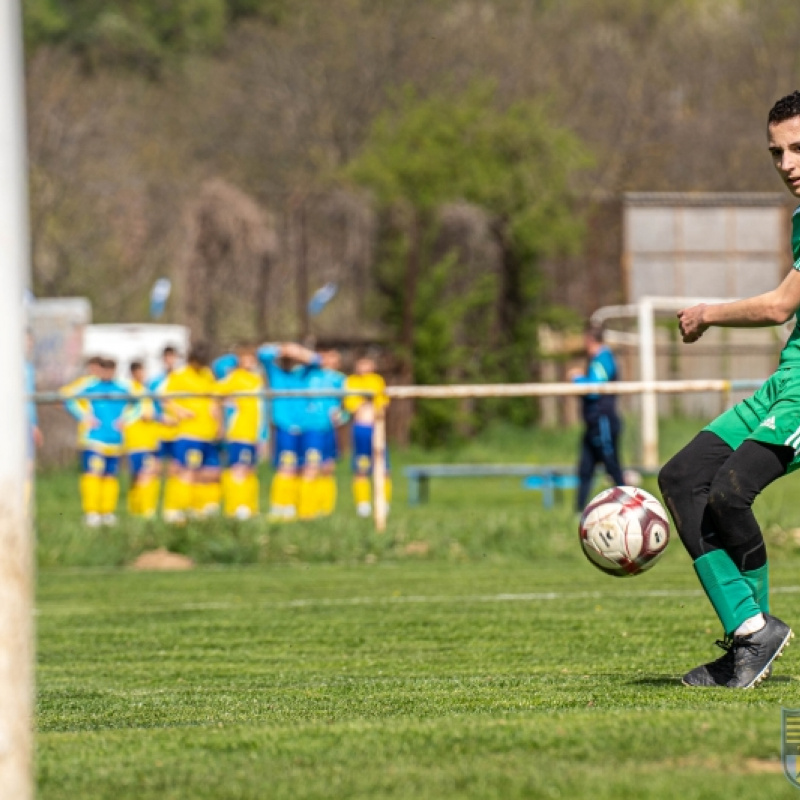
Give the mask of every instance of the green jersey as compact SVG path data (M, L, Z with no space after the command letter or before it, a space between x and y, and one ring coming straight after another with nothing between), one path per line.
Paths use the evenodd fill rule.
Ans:
M780 366L800 366L800 308L795 315L795 327L781 353L780 360ZM800 206L794 212L792 219L792 247L793 269L800 271Z

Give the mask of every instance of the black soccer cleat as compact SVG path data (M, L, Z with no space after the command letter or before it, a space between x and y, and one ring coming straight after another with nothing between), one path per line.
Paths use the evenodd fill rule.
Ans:
M691 687L710 687L727 688L727 684L734 676L735 660L732 637L726 636L724 640L718 640L714 643L725 651L724 655L712 662L697 667L684 675L682 679L683 685ZM769 679L773 670L770 664L763 676L763 680Z
M793 635L792 630L782 621L765 613L766 625L755 633L745 636L734 636L731 650L734 656L734 674L725 685L730 688L751 688L765 679L768 675L772 662L779 657Z
M694 687L726 687L728 683L734 676L735 657L733 649L732 638L726 636L724 640L717 640L715 644L725 651L723 656L713 661L695 668L683 676L682 681L683 685Z

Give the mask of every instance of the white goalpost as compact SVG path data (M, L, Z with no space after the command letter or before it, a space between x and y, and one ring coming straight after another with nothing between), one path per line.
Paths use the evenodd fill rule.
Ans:
M0 794L5 798L28 800L33 797L32 760L33 642L32 605L32 541L28 509L30 490L26 449L28 432L24 401L24 368L25 324L23 308L23 294L28 282L29 246L27 211L27 170L24 117L23 60L21 9L19 0L0 2L0 375L0 419L4 428L0 459Z
M601 307L590 317L594 323L605 324L610 320L637 319L639 333L626 333L609 330L607 337L608 343L632 344L638 348L640 381L650 386L656 382L656 354L655 317L657 312L676 312L681 309L702 303L708 304L730 302L738 298L705 298L645 296L634 304ZM653 469L658 466L658 413L656 392L651 388L646 388L641 395L641 458L644 468Z

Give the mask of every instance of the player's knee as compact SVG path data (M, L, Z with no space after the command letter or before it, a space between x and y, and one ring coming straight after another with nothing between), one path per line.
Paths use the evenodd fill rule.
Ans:
M692 479L692 472L691 465L687 463L682 453L678 453L663 466L658 474L658 484L662 494L666 497L671 496L679 496L681 492L691 489Z
M745 509L750 506L750 502L745 495L736 470L732 469L721 469L714 478L709 489L708 504L717 518L725 515L727 511Z

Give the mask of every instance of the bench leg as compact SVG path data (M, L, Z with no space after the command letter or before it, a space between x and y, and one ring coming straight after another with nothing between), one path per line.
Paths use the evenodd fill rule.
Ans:
M420 480L418 476L408 477L408 499L409 505L414 506L419 504L420 500L420 489L419 482Z
M554 482L551 478L547 477L543 482L542 488L543 504L545 509L551 509L554 504Z
M429 476L424 475L419 478L419 502L422 504L427 503L429 499Z

